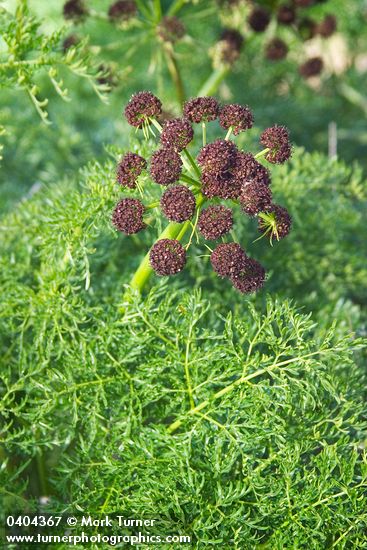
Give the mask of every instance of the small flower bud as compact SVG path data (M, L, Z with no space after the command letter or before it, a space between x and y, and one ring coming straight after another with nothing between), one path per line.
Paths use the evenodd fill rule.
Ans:
M263 146L271 150L265 155L266 160L271 163L275 163L279 164L284 162L289 159L292 153L292 148L289 139L289 132L286 127L276 125L267 129L261 134L260 141Z
M148 117L156 117L160 115L162 111L162 105L160 100L150 92L144 91L134 94L125 108L125 116L129 124L140 129Z
M158 276L166 276L176 274L182 270L186 262L186 251L178 240L168 239L161 239L156 242L151 249L149 256L151 268L152 267Z
M198 229L205 239L212 240L218 239L229 232L233 226L233 215L231 209L222 205L218 205L214 206L211 206L201 211L198 222Z
M161 185L167 185L176 182L180 177L182 169L182 161L180 156L173 148L163 148L152 154L151 161L150 174L155 182Z
M233 142L220 139L218 139L213 142L205 146L201 149L197 158L197 162L204 169L207 174L212 174L219 175L229 170L233 164L236 158L237 150L236 146Z
M266 10L261 7L255 7L248 17L248 22L251 28L256 32L264 32L268 26L270 22L270 16L267 10Z
M240 292L244 294L252 293L257 291L263 287L265 280L265 270L261 264L257 260L247 257L245 267L237 273L231 277L231 281L234 287Z
M175 43L185 35L186 31L184 24L175 16L166 16L162 18L157 30L158 35L164 42Z
M240 199L240 203L244 212L249 215L253 216L265 210L271 206L272 202L272 194L269 186L263 183L250 182L244 185L241 192Z
M214 121L218 117L219 111L219 106L218 102L215 98L211 97L198 97L188 100L184 105L184 117L195 123Z
M112 217L112 221L115 227L120 231L128 235L136 233L145 228L145 224L143 221L143 215L145 211L145 207L138 199L130 198L124 198L116 206Z
M270 217L270 220L261 218L259 218L258 226L260 232L266 234L271 240L275 237L278 241L282 239L288 235L291 229L292 223L292 219L287 210L283 207L279 205L273 204L266 211L266 215Z
M116 176L117 182L121 185L132 189L136 187L136 182L137 178L147 166L147 163L144 158L137 154L131 152L127 152L122 158L117 166Z
M316 76L317 76L322 72L323 68L323 62L321 58L319 57L313 57L308 60L299 67L299 72L302 77L306 79Z
M294 7L290 5L282 5L284 6L280 6L277 12L277 19L279 23L286 25L290 25L295 21L296 17L296 13Z
M189 120L182 118L176 118L166 121L164 125L161 136L161 143L163 147L176 149L178 151L182 151L192 140L194 136L194 132Z
M288 47L284 41L278 38L274 38L268 42L266 46L265 54L267 59L273 61L277 61L283 59L287 56L288 52Z
M195 210L196 204L195 196L190 189L183 185L170 186L163 194L160 202L162 210L165 216L171 221L179 222L180 223L190 219L193 215Z
M212 253L210 258L213 269L220 277L230 277L240 272L245 267L247 258L246 254L239 244L233 242L231 243L224 243L217 246Z
M126 21L133 17L137 14L137 7L135 1L131 0L119 0L111 4L108 10L108 15L111 21Z
M233 132L236 136L242 131L252 128L253 124L253 115L248 106L241 105L237 104L229 104L222 107L220 111L219 118L220 125L225 129L232 127Z

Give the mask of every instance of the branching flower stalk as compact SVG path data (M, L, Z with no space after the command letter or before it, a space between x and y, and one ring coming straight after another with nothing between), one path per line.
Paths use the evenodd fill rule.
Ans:
M257 216L259 231L271 241L283 238L290 232L291 218L286 209L273 203L270 187L270 173L250 152L240 151L232 138L253 127L253 115L248 106L236 104L220 105L214 97L196 97L184 103L183 117L166 120L163 126L157 120L162 111L161 101L150 92L140 92L132 96L124 111L128 123L137 129L141 129L145 137L157 136L152 127L159 132L161 146L153 153L150 160L150 177L153 182L166 188L159 201L150 202L146 207L140 198L125 197L120 200L114 209L112 221L116 229L128 235L136 234L152 223L152 215L146 216L146 210L155 211L159 205L164 216L170 221L141 262L130 282L130 286L137 291L142 291L153 272L160 276L167 276L179 273L185 265L187 253L191 246L195 234L200 245L200 238L211 241L223 240L211 251L210 262L219 277L228 278L240 293L256 292L265 283L265 270L256 259L250 258L238 242L227 242L227 238L233 234L233 209L220 201L229 201L231 205L240 204L243 212L249 216ZM291 155L292 149L287 128L274 126L261 133L260 141L264 148L256 157L263 158L270 163L284 163ZM148 161L136 153L128 152L120 160L117 167L117 180L120 185L132 189L138 189L143 200L145 191L138 178L148 166ZM228 132L225 138L206 144L206 123L219 119L220 126ZM195 158L188 148L194 139L193 124L201 124L203 131L204 144ZM191 227L191 234L186 245L180 244Z

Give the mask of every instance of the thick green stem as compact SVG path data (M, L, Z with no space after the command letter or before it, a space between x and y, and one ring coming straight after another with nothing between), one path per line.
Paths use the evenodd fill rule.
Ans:
M181 106L185 101L185 93L184 86L181 75L179 67L176 59L174 53L170 47L165 46L164 50L167 66L176 89L177 97Z
M207 145L206 144L206 122L204 122L206 121L202 122L202 138L203 146Z
M270 150L270 148L266 148L264 149L255 155L254 158L257 159L262 157L267 154Z
M200 96L210 96L216 93L220 84L224 79L230 71L230 67L226 65L214 70L212 73L202 86L197 95Z
M199 169L195 161L188 150L185 147L182 152L186 157L199 179L201 178L201 174Z

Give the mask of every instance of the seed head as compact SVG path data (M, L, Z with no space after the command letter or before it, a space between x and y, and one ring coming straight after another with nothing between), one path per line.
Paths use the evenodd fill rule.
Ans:
M218 239L229 232L233 226L233 215L231 209L222 205L218 205L214 206L210 206L202 211L199 217L198 224L198 229L205 239L212 240Z
M72 47L77 45L79 41L78 37L74 34L71 34L65 38L62 44L62 48L64 53L70 49Z
M129 124L140 129L148 117L156 117L160 115L162 111L162 105L160 100L149 91L142 91L134 94L125 108L125 116Z
M184 24L175 16L166 16L162 18L162 19L157 29L158 35L164 42L175 43L185 35L186 31Z
M240 203L244 212L252 217L260 212L267 210L271 206L272 202L272 194L269 186L263 183L249 182L242 187L240 198Z
M223 63L231 65L239 58L244 39L242 35L238 31L234 29L225 29L221 34L220 39L218 43L218 49L220 61Z
M286 25L290 25L295 21L296 17L296 13L294 7L290 5L284 5L279 7L277 14L277 19L279 23Z
M267 185L271 184L270 174L268 170L260 163L256 160L252 154L239 151L237 154L235 164L232 171L234 178L239 181L241 185L249 182L260 183Z
M210 258L213 269L220 277L231 277L239 273L245 267L247 258L246 254L239 244L231 242L233 243L224 243L217 246L212 253Z
M116 176L117 182L121 185L132 189L136 187L136 182L137 178L141 173L147 166L147 163L145 159L139 155L131 152L127 152L122 158L117 166Z
M318 76L322 71L323 67L323 62L321 58L319 57L313 57L308 60L299 67L299 72L302 77L306 79L314 76Z
M285 208L279 205L273 204L266 210L266 214L270 217L271 221L265 220L259 217L259 222L258 224L260 232L266 234L271 240L275 238L276 240L280 240L287 236L291 230L292 220L291 216Z
M289 132L286 127L276 125L267 129L261 134L260 141L263 146L270 149L270 150L265 157L268 162L279 164L283 163L289 159L292 153L292 147L289 141Z
M265 54L267 59L273 61L277 61L283 59L287 56L288 52L288 47L284 41L278 38L274 38L268 42L266 46Z
M211 97L198 97L188 100L184 105L184 117L188 119L192 122L198 123L203 122L207 122L215 120L218 116L219 112L219 106L218 102L215 98Z
M178 240L166 239L161 239L156 242L151 249L149 257L151 267L153 268L157 275L166 276L176 274L182 270L186 262L186 251Z
M177 118L166 121L163 128L161 136L161 143L163 147L169 148L173 148L178 151L182 151L192 140L194 136L193 129L188 119L183 118Z
M270 20L270 16L267 10L260 7L255 7L250 14L248 18L248 22L251 28L256 32L264 32L269 24Z
M136 233L145 228L146 225L143 221L143 215L145 211L145 207L138 199L130 198L124 198L116 206L113 213L112 220L115 227L120 231L128 235Z
M198 164L202 167L206 174L221 175L230 169L233 165L235 161L237 152L236 146L233 142L220 139L218 139L213 142L201 148L197 160Z
M63 14L65 19L78 21L83 19L87 16L89 12L84 3L83 0L68 0L63 7Z
M173 183L179 179L182 169L182 161L180 156L173 148L162 148L152 154L151 161L150 174L155 182L161 185L166 185Z
M203 171L201 176L202 186L202 193L208 198L218 197L225 200L228 199L238 199L241 193L242 183L229 172L227 172L221 175L209 174Z
M265 280L265 270L261 264L257 260L247 257L245 267L233 276L231 277L231 281L234 287L240 292L246 294L255 292L262 288L264 284Z
M233 132L236 136L242 131L249 129L253 126L253 115L248 106L237 104L229 104L222 107L220 111L219 118L220 125L225 129L232 127Z
M163 194L160 202L163 213L169 220L181 223L192 218L195 210L196 204L195 196L190 189L183 185L176 185L168 188Z
M317 25L316 29L316 33L320 35L325 38L327 38L331 36L336 31L337 25L337 21L335 16L333 15L326 15L322 22Z
M136 15L137 11L137 7L135 1L131 0L119 0L110 5L108 11L108 15L111 21L124 21L128 20Z

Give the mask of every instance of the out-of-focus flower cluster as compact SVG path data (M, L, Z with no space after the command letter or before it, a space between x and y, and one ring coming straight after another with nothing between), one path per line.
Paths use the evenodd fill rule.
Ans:
M138 154L129 151L119 160L116 171L116 180L123 187L140 191L140 198L123 197L117 204L112 215L112 222L116 229L128 235L136 233L146 228L154 210L160 208L161 213L171 224L166 229L162 238L157 240L150 250L149 259L151 267L159 276L176 274L184 268L192 236L185 247L181 242L188 228L211 252L211 265L219 277L228 278L236 289L243 293L254 292L263 286L265 279L265 269L236 242L231 242L234 226L233 208L238 206L243 214L258 219L258 231L272 242L286 237L291 229L291 217L285 208L273 202L270 170L257 159L263 158L268 164L283 163L291 157L292 151L288 130L284 127L275 125L262 132L259 140L264 149L255 156L251 152L239 150L232 137L253 127L253 115L248 106L236 104L220 105L214 97L196 97L186 102L183 109L183 117L167 120L161 128L158 119L162 112L162 105L159 99L150 92L142 91L132 96L125 108L124 115L131 126L154 135L154 129L160 132L160 145L148 161ZM151 205L144 205L144 186L140 176L148 169L151 183L161 185L165 188L158 203ZM206 124L216 119L226 132L225 138L206 143ZM195 158L187 149L194 139L194 123L203 126L203 144ZM223 241L212 249L205 241L219 241Z

